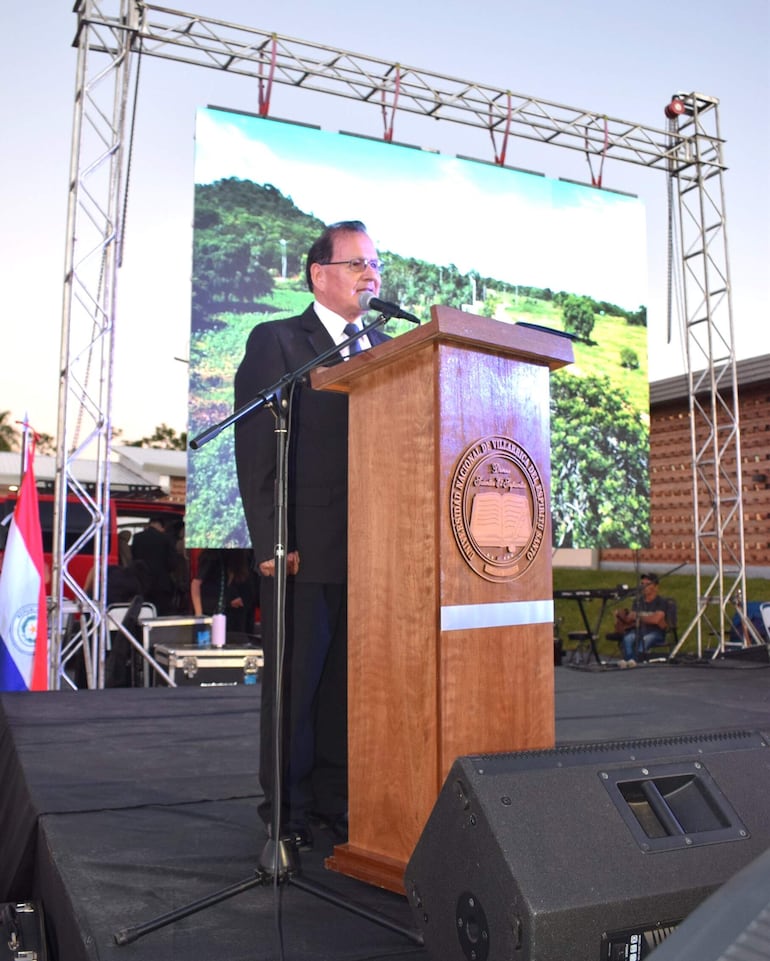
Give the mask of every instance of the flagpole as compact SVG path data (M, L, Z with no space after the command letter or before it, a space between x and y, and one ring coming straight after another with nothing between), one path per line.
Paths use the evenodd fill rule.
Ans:
M20 473L18 489L20 489L25 472L26 473L28 457L29 434L30 428L29 421L27 412L25 412L24 419L16 422L21 426L22 434Z

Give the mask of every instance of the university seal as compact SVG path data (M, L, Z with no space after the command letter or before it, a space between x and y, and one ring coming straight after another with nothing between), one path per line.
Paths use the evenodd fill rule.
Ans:
M546 527L546 492L537 467L526 450L509 437L491 436L476 441L461 454L453 475L450 488L450 513L452 529L459 549L468 565L480 576L492 582L520 577L533 562L543 543Z

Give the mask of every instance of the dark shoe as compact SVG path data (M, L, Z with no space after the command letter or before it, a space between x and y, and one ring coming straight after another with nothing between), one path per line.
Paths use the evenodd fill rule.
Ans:
M295 823L282 828L281 833L281 840L288 842L299 852L312 851L314 842L313 835L309 825L300 823ZM267 827L268 838L272 838L272 824L268 824Z
M338 842L347 842L348 838L348 812L346 811L341 814L335 815L327 815L316 812L308 812L308 817L312 824L316 826L321 830L329 832Z
M287 829L288 839L299 852L308 852L313 849L314 839L309 826L305 825Z

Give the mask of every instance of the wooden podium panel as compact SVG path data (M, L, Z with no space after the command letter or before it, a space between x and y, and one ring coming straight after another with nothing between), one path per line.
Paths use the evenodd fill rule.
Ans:
M349 479L349 841L335 849L326 866L370 883L403 893L403 872L454 759L465 754L552 747L555 739L550 519L546 501L541 506L542 531L532 555L503 576L474 571L459 544L452 505L462 481L463 457L472 461L485 438L502 438L519 450L547 496L550 479L548 371L572 361L572 344L559 336L508 325L447 308L433 307L431 322L338 367L313 373L313 386L346 391L350 394Z

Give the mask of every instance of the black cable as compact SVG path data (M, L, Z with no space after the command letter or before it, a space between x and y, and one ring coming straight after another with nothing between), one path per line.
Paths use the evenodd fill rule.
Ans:
M674 224L673 191L673 179L674 175L671 169L672 160L669 160L669 171L666 182L667 186L667 344L671 343L672 330L673 296L673 242ZM673 152L674 132L677 122L673 119L669 119L669 135L668 142L669 150Z
M127 214L129 188L134 148L137 110L139 86L143 56L143 39L140 35L137 57L137 66L134 84L134 94L131 115L131 123L128 144L126 171L123 200L120 213L120 228L116 263L118 267L122 266Z

